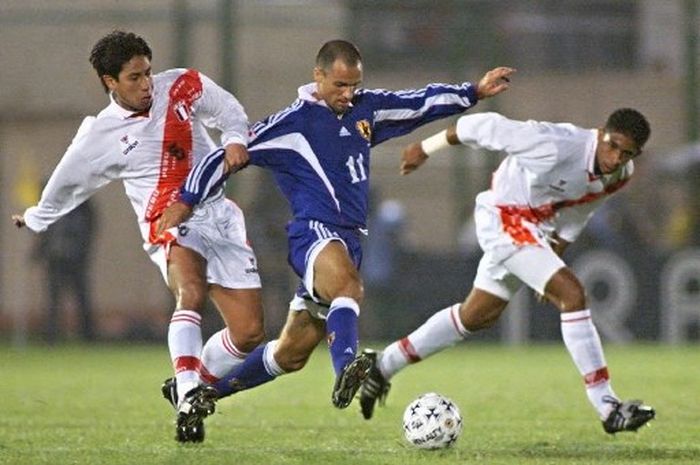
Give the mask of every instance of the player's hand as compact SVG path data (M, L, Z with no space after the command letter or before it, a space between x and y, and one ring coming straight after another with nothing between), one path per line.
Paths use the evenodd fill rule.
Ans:
M14 224L17 228L22 228L26 223L22 214L13 214L11 217Z
M429 158L422 148L420 142L414 142L404 148L402 152L402 160L400 168L400 175L406 175L414 171L424 163Z
M178 201L166 208L158 221L155 232L155 237L159 238L166 230L178 226L188 218L192 213L193 207L183 202Z
M506 67L497 67L487 72L478 83L477 96L479 100L494 96L508 89L510 81L510 76L516 71L514 68Z
M234 173L247 166L249 159L249 155L246 147L241 144L229 144L224 148L225 152L225 161L228 174L229 173Z

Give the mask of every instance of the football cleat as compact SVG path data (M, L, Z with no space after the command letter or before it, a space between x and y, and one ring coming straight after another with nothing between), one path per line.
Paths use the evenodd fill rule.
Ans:
M377 404L384 406L391 386L390 382L385 379L378 367L377 364L379 354L375 351L371 349L366 349L362 352L369 357L372 363L369 371L367 377L361 385L359 399L361 410L363 417L368 420L372 418L375 406Z
M173 377L166 379L163 383L161 387L161 391L163 396L171 405L175 409L177 409L177 386L176 379Z
M612 434L624 431L636 431L651 420L655 418L655 411L651 406L643 405L641 400L620 401L610 396L606 396L603 400L613 406L613 409L608 416L602 423L605 432Z
M173 377L165 380L161 388L162 395L178 413L176 420L176 434L175 439L179 442L202 442L205 437L204 419L206 415L198 417L197 419L188 418L188 415L181 415L177 407L177 400L178 400L176 379ZM191 394L193 390L186 397L185 402Z
M335 407L342 409L348 407L364 380L365 380L372 365L372 360L367 354L362 353L346 365L336 379L332 394L332 402Z

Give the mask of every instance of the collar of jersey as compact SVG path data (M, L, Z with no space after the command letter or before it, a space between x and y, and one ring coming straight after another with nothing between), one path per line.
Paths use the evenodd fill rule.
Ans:
M109 111L119 118L123 119L127 119L136 116L141 116L144 112L135 112L124 108L118 104L114 98L112 93L109 93L110 103L109 107Z
M298 98L304 101L322 106L328 108L329 108L325 101L314 96L314 94L317 90L317 84L314 82L313 82L303 85L298 88ZM353 107L352 103L350 103L350 107Z

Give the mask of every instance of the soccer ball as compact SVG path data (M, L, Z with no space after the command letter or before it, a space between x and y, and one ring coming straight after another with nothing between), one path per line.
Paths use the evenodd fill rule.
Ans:
M448 398L433 392L422 395L408 405L403 416L403 428L406 440L416 447L427 449L439 449L451 446L458 438L462 430L462 418L457 405Z

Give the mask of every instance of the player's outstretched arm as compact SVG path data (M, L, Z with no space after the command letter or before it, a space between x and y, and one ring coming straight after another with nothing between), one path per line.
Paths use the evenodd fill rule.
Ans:
M511 77L512 74L516 71L514 68L506 67L497 67L487 72L481 79L478 84L477 91L477 97L480 100L494 96L508 89Z
M453 125L444 130L419 142L412 143L405 147L402 153L402 159L400 169L400 175L406 175L414 171L427 161L430 155L451 145L459 145L460 142L456 132L456 126Z

